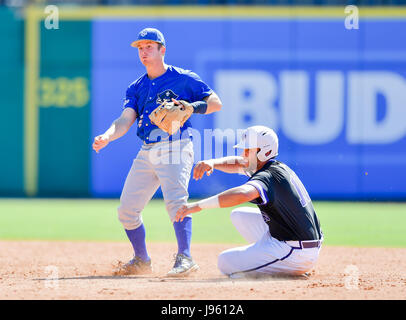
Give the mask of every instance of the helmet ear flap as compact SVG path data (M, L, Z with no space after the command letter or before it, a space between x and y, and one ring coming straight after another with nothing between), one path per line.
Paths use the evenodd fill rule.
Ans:
M258 151L257 156L258 160L264 162L270 159L270 156L272 152L272 149L267 148L265 149L260 149L262 150Z

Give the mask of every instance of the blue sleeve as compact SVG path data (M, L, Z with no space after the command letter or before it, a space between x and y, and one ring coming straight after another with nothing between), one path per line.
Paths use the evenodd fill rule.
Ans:
M188 72L188 87L191 91L191 96L193 101L190 102L200 101L204 98L212 94L214 92L213 91L207 84L203 82L199 76L195 73L194 72L190 72L189 74Z
M135 90L134 85L131 85L127 88L126 93L126 97L125 97L122 109L124 110L126 108L132 108L137 114L137 118L138 116L138 111L137 100L135 96Z

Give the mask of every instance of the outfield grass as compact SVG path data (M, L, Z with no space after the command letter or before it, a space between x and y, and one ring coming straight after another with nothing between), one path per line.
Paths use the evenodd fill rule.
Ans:
M126 241L126 236L120 223L117 218L116 208L119 204L119 200L45 199L0 199L0 240L69 240L108 241ZM321 222L322 228L325 235L325 245L364 246L406 247L406 203L332 202L315 202L315 207ZM233 227L229 218L231 207L227 209L213 209L194 214L193 233L193 242L224 243L244 244L244 240ZM147 232L147 241L168 241L175 242L175 236L162 200L152 200L142 213Z

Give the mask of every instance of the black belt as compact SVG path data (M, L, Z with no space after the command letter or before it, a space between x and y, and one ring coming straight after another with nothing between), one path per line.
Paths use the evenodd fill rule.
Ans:
M322 243L322 240L309 240L301 241L295 240L297 241L285 241L288 245L294 248L301 249L311 248L320 247Z

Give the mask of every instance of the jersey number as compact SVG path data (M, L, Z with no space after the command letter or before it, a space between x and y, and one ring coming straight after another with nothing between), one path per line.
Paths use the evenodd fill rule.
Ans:
M297 174L291 173L290 176L290 182L292 183L296 190L300 198L300 202L302 206L303 207L304 207L311 201L310 196L309 196L307 191L302 183L296 175Z

